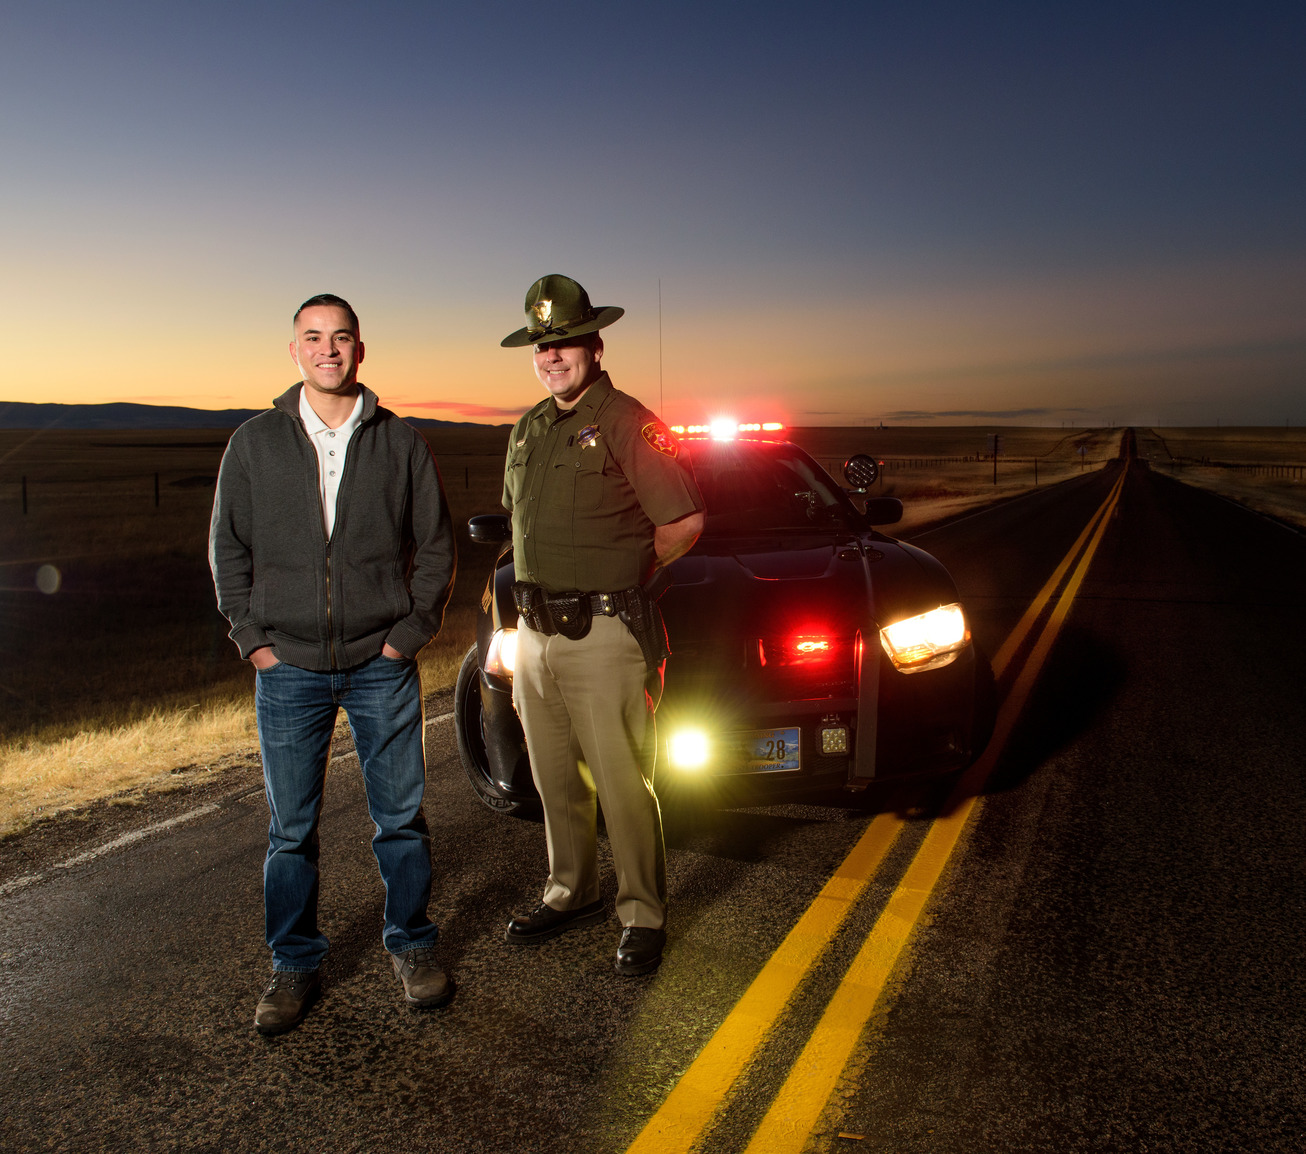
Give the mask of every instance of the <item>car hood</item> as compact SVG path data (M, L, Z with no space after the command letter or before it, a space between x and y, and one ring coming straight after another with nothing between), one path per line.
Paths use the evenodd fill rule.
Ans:
M753 636L828 623L829 628L855 628L866 619L872 591L866 549L855 535L794 536L778 541L774 538L731 538L706 541L671 566L674 583L661 602L673 644L707 635L718 638L728 634Z
M700 540L693 550L670 566L674 583L660 602L672 640L733 633L755 637L827 621L832 629L863 630L955 600L957 591L946 571L931 555L912 546L877 533L832 532L825 534L791 533L783 537L729 537Z

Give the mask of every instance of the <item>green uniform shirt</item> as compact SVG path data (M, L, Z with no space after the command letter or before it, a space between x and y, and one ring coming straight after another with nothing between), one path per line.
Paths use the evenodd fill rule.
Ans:
M513 429L507 453L503 505L511 513L516 577L556 593L568 591L597 592L626 589L646 581L655 566L654 528L704 509L702 497L676 440L663 423L637 400L614 388L605 372L588 388L574 410L561 410L551 395L520 418Z

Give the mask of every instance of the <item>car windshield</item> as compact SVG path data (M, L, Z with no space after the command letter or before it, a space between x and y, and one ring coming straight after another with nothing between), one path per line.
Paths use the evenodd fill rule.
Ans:
M693 443L690 452L695 476L706 503L705 533L710 535L771 530L846 527L855 511L831 477L799 447L785 443L734 441Z

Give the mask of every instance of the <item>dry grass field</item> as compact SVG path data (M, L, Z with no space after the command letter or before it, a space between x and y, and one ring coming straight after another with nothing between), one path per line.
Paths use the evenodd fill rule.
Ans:
M1258 511L1306 530L1306 429L1298 428L1223 428L1138 430L1139 453L1149 458L1152 466L1194 486L1208 489Z
M215 606L205 551L214 480L230 430L146 432L0 430L0 800L0 836L35 817L148 783L164 788L181 780L169 771L184 764L203 769L253 745L252 669L239 659ZM429 690L450 686L473 634L476 605L494 557L493 550L471 545L465 533L469 515L498 508L507 428L430 429L459 537L459 575L442 636L421 655L424 683Z
M925 525L1101 466L1118 455L1121 429L1057 429L1033 427L892 427L794 428L787 434L811 453L835 478L841 478L842 463L854 452L868 452L884 465L875 489L876 496L896 496L904 502L904 519L888 531L904 537ZM1001 437L996 467L991 455L990 437Z
M0 432L0 637L6 657L0 671L0 738L81 727L87 722L134 720L160 705L195 705L249 687L250 672L226 637L226 624L216 611L206 557L208 521L218 466L229 430L207 432ZM460 570L449 625L465 629L492 559L467 542L465 524L470 513L497 507L506 430L474 427L467 433L432 432L459 537Z
M236 654L215 604L205 556L215 474L230 430L149 432L0 432L0 837L37 818L113 794L125 801L211 773L253 749L252 671ZM845 457L863 450L885 463L875 494L902 498L907 516L891 531L906 537L926 524L1101 466L1118 452L1120 429L796 428L788 433L838 477ZM461 655L472 641L477 606L495 551L469 543L467 517L498 510L506 426L425 430L439 463L459 536L459 575L443 634L421 657L426 690L452 687ZM1193 460L1306 460L1306 438L1295 430L1169 430L1140 432L1140 451L1188 482L1244 488L1285 503L1275 486ZM1303 516L1302 482L1285 486ZM995 476L988 437L1002 436Z

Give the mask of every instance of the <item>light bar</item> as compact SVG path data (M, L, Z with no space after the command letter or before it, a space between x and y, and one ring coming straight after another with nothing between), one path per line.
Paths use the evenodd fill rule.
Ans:
M728 440L741 433L774 432L783 431L784 425L779 422L737 422L728 418L714 419L710 424L680 425L673 425L669 428L674 434L682 436L698 436L709 435L715 439Z

